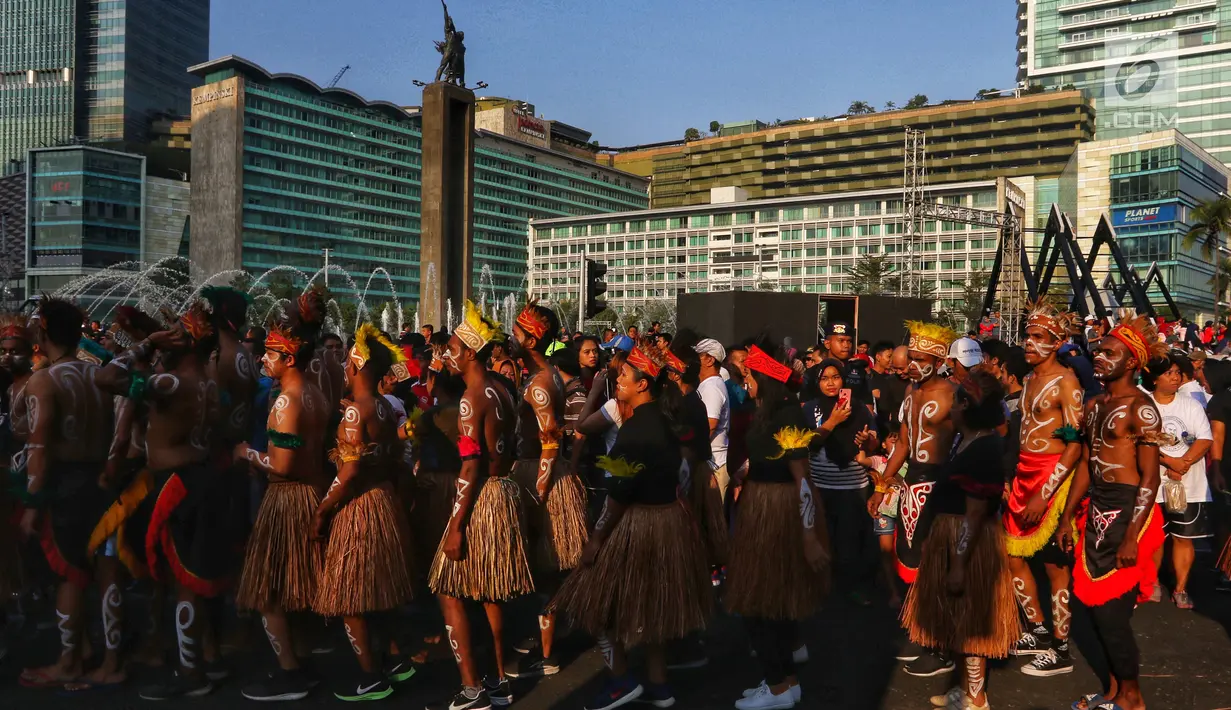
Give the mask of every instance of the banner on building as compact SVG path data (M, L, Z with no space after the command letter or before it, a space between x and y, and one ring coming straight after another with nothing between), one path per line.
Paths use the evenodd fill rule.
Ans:
M1176 221L1176 204L1166 204L1146 207L1140 207L1117 209L1113 211L1113 227L1136 226Z

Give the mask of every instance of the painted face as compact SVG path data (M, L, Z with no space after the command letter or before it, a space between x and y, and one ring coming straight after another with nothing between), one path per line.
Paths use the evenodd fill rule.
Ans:
M261 360L265 371L271 378L278 379L283 374L290 365L282 353L271 350L267 350Z
M514 324L513 329L513 338L511 342L513 356L522 356L529 348L527 341L531 340L531 336L523 331L519 325Z
M640 391L641 387L634 369L626 363L621 366L617 379L616 396L618 400L627 402Z
M31 368L31 348L25 341L12 338L0 340L0 367L13 374L22 374Z
M1026 330L1027 339L1023 344L1024 353L1027 363L1033 366L1043 362L1057 350L1059 344L1055 340L1051 333L1039 326L1029 326Z
M922 353L911 351L909 354L909 361L906 368L906 374L908 379L914 382L919 383L925 382L937 374L937 357Z
M450 337L447 345L439 357L451 373L457 374L461 374L462 354L464 346L460 339L455 335Z
M828 397L834 397L838 395L843 385L843 374L836 368L831 366L825 368L819 378L818 382L821 392Z
M325 340L324 349L326 353L335 358L334 362L340 362L344 349L344 344L340 338L332 337Z
M1127 372L1131 364L1136 362L1126 346L1116 338L1109 337L1101 340L1093 352L1093 368L1095 377L1101 381L1106 382L1117 380Z

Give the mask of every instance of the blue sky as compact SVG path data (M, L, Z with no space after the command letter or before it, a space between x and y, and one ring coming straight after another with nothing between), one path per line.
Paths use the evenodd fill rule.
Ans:
M467 83L486 81L490 86L480 94L515 97L535 103L538 113L589 130L603 146L621 146L679 138L690 125L706 131L710 121L770 120L841 114L853 99L865 100L878 107L924 92L932 101L972 98L979 88L1011 86L1014 82L1016 3L1006 0L496 0L453 0L448 8L467 40ZM325 85L343 64L352 67L340 84L368 98L418 105L419 93L411 79L431 80L439 59L431 42L443 36L440 0L212 0L211 58L236 53L275 72L295 72Z

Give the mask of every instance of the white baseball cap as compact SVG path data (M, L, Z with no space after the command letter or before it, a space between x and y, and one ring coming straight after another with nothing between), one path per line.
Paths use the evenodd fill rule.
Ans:
M974 340L967 337L963 337L958 339L952 343L949 352L949 358L956 360L965 367L970 368L982 363L984 359L982 351L978 343Z
M700 354L709 354L721 363L725 358L725 349L716 339L707 338L700 341L694 346L694 350Z

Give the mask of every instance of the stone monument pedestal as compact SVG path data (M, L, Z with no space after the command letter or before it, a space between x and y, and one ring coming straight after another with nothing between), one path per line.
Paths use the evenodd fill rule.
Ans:
M451 302L456 319L460 319L464 302L471 292L473 265L474 110L476 96L468 89L447 82L435 82L424 87L422 105L420 282L419 323L433 325L438 332L446 329L447 304Z

